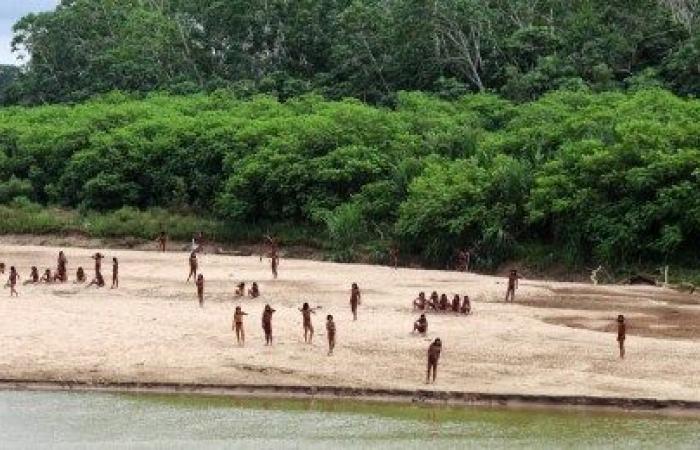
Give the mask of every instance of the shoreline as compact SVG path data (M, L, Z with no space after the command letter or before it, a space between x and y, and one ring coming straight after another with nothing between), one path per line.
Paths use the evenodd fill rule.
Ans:
M15 391L101 392L106 393L194 395L248 398L304 399L315 400L346 400L366 402L461 407L478 406L512 408L532 408L618 412L650 412L671 415L684 415L700 417L700 401L674 400L663 400L652 398L515 394L499 394L472 392L417 389L360 388L325 385L226 384L206 383L142 382L103 382L26 379L0 379L0 390Z

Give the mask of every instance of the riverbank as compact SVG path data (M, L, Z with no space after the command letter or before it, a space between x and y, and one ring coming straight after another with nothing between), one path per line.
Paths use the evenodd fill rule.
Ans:
M649 286L598 286L522 279L515 304L503 304L504 278L472 274L282 259L279 280L271 279L268 262L256 256L200 255L200 267L206 279L205 308L198 308L193 283L187 283L187 253L179 252L162 253L126 250L107 250L104 271L109 281L111 256L120 258L120 289L94 289L71 283L19 286L20 298L10 298L7 289L0 294L0 378L10 380L55 381L97 386L115 384L217 386L321 386L409 392L427 391L497 395L631 399L700 402L700 320L684 320L700 313L700 297ZM428 314L429 332L424 338L410 332L417 315L410 306L418 291L471 295L473 315ZM4 245L0 257L6 264L17 266L21 276L26 278L30 266L54 267L58 248ZM436 336L445 343L436 384L425 386L425 349ZM316 333L312 346L304 343L299 307L304 301L321 308L313 317ZM269 302L277 310L273 319L275 344L265 347L259 321L263 306ZM230 319L236 304L249 314L245 320L247 335L245 347L236 346ZM90 269L92 249L64 248L72 281L77 265ZM618 359L614 318L622 312L628 319L627 359ZM335 355L326 356L325 314L334 314L338 331ZM358 321L353 323L347 299L351 282L358 282L363 294ZM262 296L256 299L233 297L236 282L259 282Z
M283 385L261 385L245 384L241 385L121 382L103 382L99 383L61 380L22 380L0 379L0 390L95 392L140 394L189 395L246 398L345 400L380 403L440 405L445 406L491 406L515 408L579 409L641 411L649 411L671 415L688 415L700 418L700 401L670 400L662 400L651 398L598 397L592 396L563 396L508 394L494 394L456 391L356 388L339 386Z

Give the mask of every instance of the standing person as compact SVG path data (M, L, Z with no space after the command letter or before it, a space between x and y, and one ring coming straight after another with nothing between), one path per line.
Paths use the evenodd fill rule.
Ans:
M426 384L429 384L430 380L431 371L432 369L432 380L434 384L435 382L438 363L441 353L442 346L440 338L436 338L430 345L428 351L428 359L426 380Z
M278 272L279 258L278 254L276 252L272 254L271 253L270 259L271 257L271 269L273 276L274 279L277 279L278 275Z
M397 246L396 245L392 245L389 250L390 256L390 260L392 264L394 269L397 270L398 266L399 250Z
M115 257L113 257L112 272L112 284L111 288L114 289L114 288L118 288L119 283L118 274L118 259Z
M199 305L201 307L203 307L204 301L204 278L203 274L200 273L197 277L196 279L196 283L197 293Z
M510 297L510 301L512 302L514 301L515 291L518 287L518 281L519 277L516 270L514 269L510 271L508 279L508 286L505 301L508 302Z
M626 326L625 319L623 315L618 315L617 322L617 328L618 332L617 335L617 339L619 346L619 350L620 358L624 360L625 354L625 348L626 330Z
M299 310L302 314L303 322L304 335L305 343L311 344L314 332L314 330L311 319L311 314L315 314L315 309L310 308L309 304L305 302Z
M195 281L197 278L197 271L198 267L197 256L195 251L192 251L189 257L189 265L190 269L189 274L187 280L188 283L190 279L190 278L194 277Z
M266 304L263 312L262 319L262 327L264 331L265 337L266 346L268 345L272 345L273 340L272 329L272 314L276 311L271 308L269 304Z
M232 328L235 332L238 345L245 345L245 336L243 324L243 316L247 315L247 313L243 312L240 306L236 306L233 319L233 324Z
M31 284L35 284L39 282L40 278L39 274L38 273L38 269L36 266L32 266L31 269L30 275L28 279L24 281L23 285Z
M166 250L167 236L165 232L161 230L156 240L158 242L159 248L161 252L165 252Z
M196 251L199 252L204 252L204 243L205 245L204 239L204 235L202 231L200 231L194 236L193 240L196 246Z
M353 320L356 321L357 319L357 308L361 301L361 293L357 283L353 282L351 288L350 305L353 316Z
M465 251L460 249L457 253L457 270L461 272L465 272L466 271L467 263L467 255Z
M104 257L105 256L98 252L91 257L95 260L94 271L95 269L95 271L96 276L98 272L101 272L101 262Z
M18 297L18 293L16 289L16 284L20 277L19 276L14 266L11 266L10 268L8 281L7 284L10 288L10 296L12 297L13 295Z
M67 281L67 259L63 251L59 251L57 262L57 268L56 279L62 283Z
M328 356L332 356L335 345L336 330L336 326L332 315L327 315L326 327L329 347Z

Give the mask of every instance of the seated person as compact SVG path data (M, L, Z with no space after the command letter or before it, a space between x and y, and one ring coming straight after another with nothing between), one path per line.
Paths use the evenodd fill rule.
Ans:
M414 322L414 327L413 332L417 332L420 334L425 335L427 332L428 323L425 314L421 314L421 315L418 320Z
M460 302L461 304L460 296L457 294L455 294L452 301L452 311L456 313L458 313L460 308Z
M53 281L53 277L50 269L48 267L45 271L43 276L41 277L40 282L48 283L52 283Z
M425 293L421 291L418 296L413 302L413 306L414 310L416 309L420 310L424 310L426 307L427 300L425 296Z
M32 265L30 275L28 279L24 281L24 285L38 283L40 280L37 267Z
M463 301L460 311L461 313L466 315L470 314L471 310L471 306L469 296L465 294Z
M86 280L86 278L84 270L82 267L78 267L76 273L76 279L75 283L84 283Z
M244 282L240 282L237 286L235 292L235 296L240 297L244 295L245 295L245 284Z
M439 309L442 311L447 311L449 307L449 300L446 294L443 293L440 297L439 305Z
M257 282L253 282L250 289L248 291L248 295L252 298L256 298L260 296L260 294Z
M428 303L429 307L433 309L433 310L437 310L439 306L439 297L436 291L433 291L431 294L430 299Z

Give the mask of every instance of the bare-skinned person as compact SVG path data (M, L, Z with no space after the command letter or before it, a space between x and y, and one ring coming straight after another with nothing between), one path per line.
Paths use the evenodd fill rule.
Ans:
M461 302L460 296L457 294L455 294L452 301L452 312L459 313Z
M236 287L234 294L237 297L241 297L245 295L245 283L243 282L239 282Z
M187 283L192 278L196 280L197 278L197 273L198 265L196 251L192 251L190 254L189 259L189 274L187 279Z
M203 307L204 303L204 284L205 282L203 274L199 273L201 274L197 275L196 282L197 295L200 308L201 307Z
M167 237L166 233L163 231L161 231L156 239L158 243L160 252L164 252L166 251Z
M419 319L414 322L413 332L417 332L422 335L424 335L427 333L428 325L427 319L425 315L426 314L421 314L419 318Z
M42 277L40 278L40 282L50 284L48 283L53 283L55 278L52 274L50 269L48 268L47 268L44 273Z
M305 343L311 344L312 342L314 331L311 318L311 314L315 314L315 308L310 308L309 304L306 301L299 310L302 314L303 322L304 337Z
M14 266L11 266L10 268L8 280L7 285L10 289L10 297L14 296L18 297L18 293L16 289L16 286L19 279L19 275Z
M432 382L435 383L438 364L440 357L442 348L442 344L440 338L436 338L430 345L428 349L427 360L428 358L427 367L426 384L429 384L431 376L431 370L432 372Z
M440 311L447 311L449 308L450 303L448 298L446 294L443 293L440 297L440 301L439 306Z
M0 262L0 274L4 274L5 272L6 266L4 262Z
M336 339L336 326L332 315L327 315L326 326L327 335L329 347L328 356L332 356L335 345Z
M625 355L626 326L625 319L623 315L618 315L617 322L617 340L619 347L619 353L620 359L624 359Z
M245 336L243 322L243 316L247 315L247 313L243 312L240 306L236 306L233 319L232 329L235 331L238 345L245 345Z
M351 288L350 305L353 316L353 320L356 321L357 319L357 309L359 304L361 304L361 293L357 283L353 282Z
M256 298L260 296L260 293L259 288L257 282L252 282L251 288L248 291L248 296L252 298Z
M75 283L77 284L84 283L86 280L86 276L84 270L81 265L79 266L76 271L76 279Z
M119 284L118 268L119 266L117 257L113 257L112 272L112 284L111 289L113 289L118 288Z
M413 306L414 310L425 310L427 302L427 300L424 292L421 291L418 296L413 302Z
M393 245L389 250L390 258L391 263L395 271L398 267L399 251L399 250L397 246Z
M463 296L463 301L460 309L460 313L467 315L471 314L471 305L470 300L468 295Z
M510 271L508 279L508 285L505 300L507 303L510 298L510 302L514 302L515 292L518 287L518 281L519 277L516 270L514 269Z
M428 304L429 307L434 310L438 310L439 308L439 296L437 292L433 291L431 294Z
M101 273L102 272L97 272L95 276L91 281L86 287L96 286L100 288L104 287L105 283L104 279Z
M60 282L66 282L68 278L67 275L67 259L63 251L59 251L59 254L57 260L57 270L55 275L55 279Z
M31 284L35 284L39 283L40 279L39 272L38 274L38 269L36 266L32 266L30 271L30 275L27 280L25 280L23 284L26 285Z
M274 279L277 279L278 277L279 257L277 253L276 252L271 255L271 269L273 276Z
M91 257L95 260L94 268L95 272L95 276L97 276L97 273L101 273L101 264L102 260L105 256L98 252Z
M266 346L272 345L273 340L272 329L272 315L276 310L272 309L269 304L266 304L263 312L262 319L262 326L265 336Z

